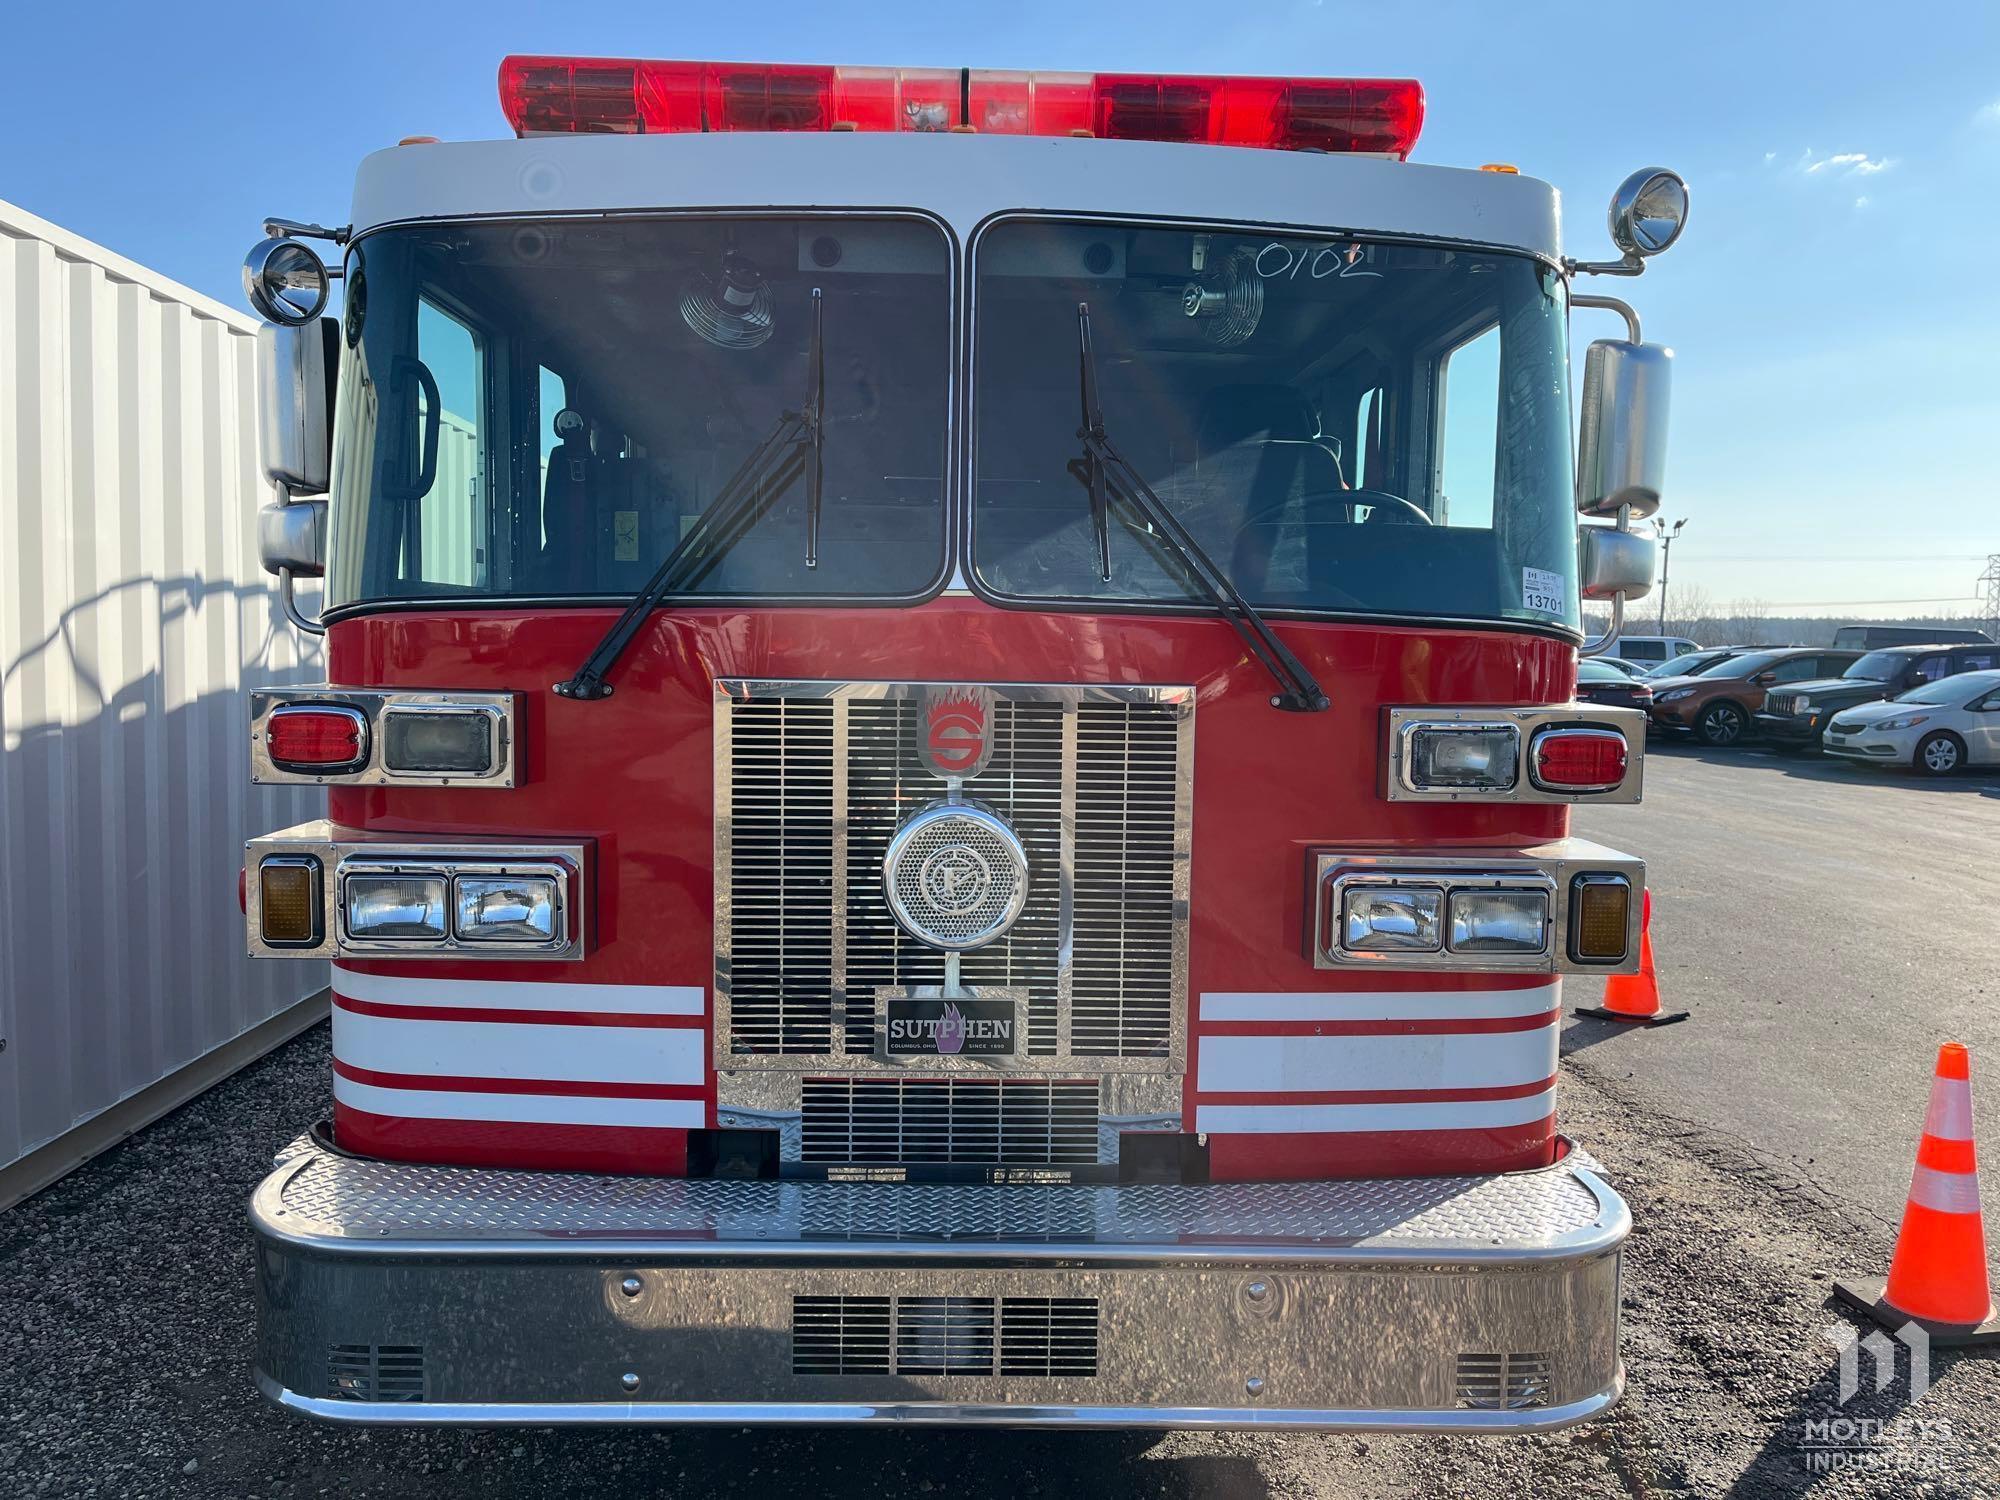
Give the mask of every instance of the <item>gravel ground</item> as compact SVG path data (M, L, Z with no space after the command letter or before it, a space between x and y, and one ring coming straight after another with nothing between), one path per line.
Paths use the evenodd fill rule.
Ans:
M1606 1421L1548 1437L1490 1440L1175 1433L1157 1441L1124 1435L906 1432L362 1432L311 1427L268 1410L251 1390L251 1254L242 1205L274 1148L325 1105L325 1028L315 1030L0 1219L0 1496L432 1497L762 1495L1126 1496L1704 1496L1873 1495L2000 1496L2000 1358L1938 1354L1930 1394L1909 1406L1905 1385L1834 1408L1834 1352L1820 1331L1838 1319L1822 1305L1833 1276L1883 1268L1895 1226L1815 1185L1808 1164L1779 1162L1685 1120L1645 1111L1630 1081L1648 1046L1645 1032L1600 1039L1574 1022L1563 1092L1566 1127L1609 1164L1636 1215L1627 1268L1628 1397ZM1903 1424L1903 1436L1865 1445L1880 1470L1809 1473L1804 1423L1837 1415Z

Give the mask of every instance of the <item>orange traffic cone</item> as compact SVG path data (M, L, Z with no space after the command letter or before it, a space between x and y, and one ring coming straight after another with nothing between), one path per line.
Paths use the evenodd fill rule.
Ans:
M1960 1043L1941 1046L1905 1212L1887 1279L1836 1282L1835 1296L1892 1329L1914 1321L1938 1344L2000 1343L2000 1312L1993 1300L1987 1267L1973 1134L1968 1050Z
M1597 1007L1579 1007L1575 1014L1636 1025L1663 1026L1688 1019L1689 1011L1663 1013L1650 936L1651 890L1643 893L1639 972L1633 975L1615 974L1607 979L1602 1005Z

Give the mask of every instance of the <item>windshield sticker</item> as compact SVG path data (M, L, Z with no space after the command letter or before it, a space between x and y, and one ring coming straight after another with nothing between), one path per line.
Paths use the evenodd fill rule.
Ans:
M1562 574L1525 566L1522 570L1522 600L1524 609L1562 617L1566 612L1565 588Z

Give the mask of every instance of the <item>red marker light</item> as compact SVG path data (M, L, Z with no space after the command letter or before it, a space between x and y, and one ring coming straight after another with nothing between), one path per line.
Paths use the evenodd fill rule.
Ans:
M1412 80L1255 78L1193 75L1038 73L514 56L502 61L499 79L502 107L517 134L784 131L971 132L1052 136L1078 135L1408 157L1421 131L1426 103L1421 85Z
M1533 738L1530 754L1530 775L1535 785L1543 790L1561 792L1599 792L1615 789L1624 781L1629 761L1629 747L1624 736L1614 730L1582 727L1545 729Z
M271 713L265 725L266 749L273 763L287 771L327 774L355 769L366 762L368 735L365 717L355 709L325 705L280 707Z

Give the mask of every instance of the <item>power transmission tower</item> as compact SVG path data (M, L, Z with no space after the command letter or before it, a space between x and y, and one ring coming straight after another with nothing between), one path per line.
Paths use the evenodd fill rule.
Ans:
M1993 553L1988 556L1985 570L1978 581L1983 587L1982 615L1987 633L1995 639L2000 639L2000 553Z

